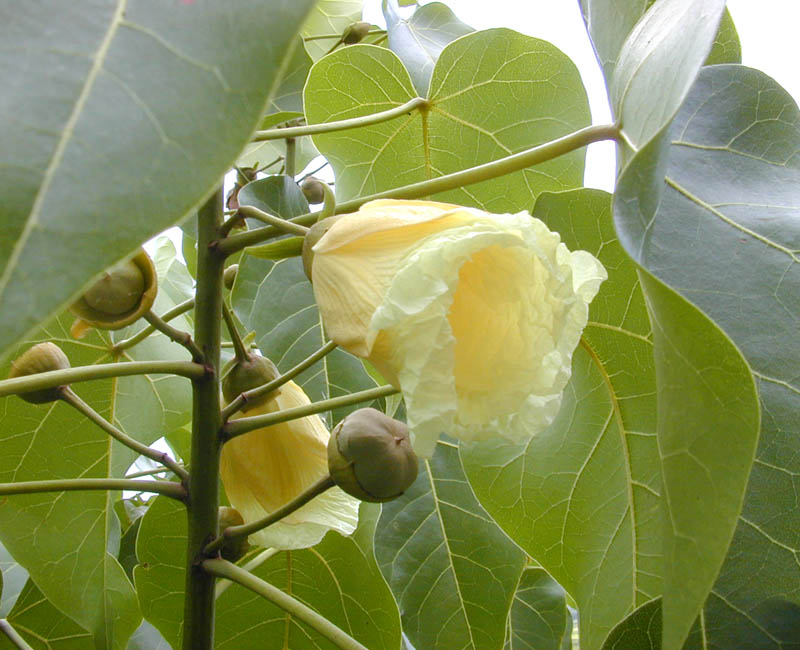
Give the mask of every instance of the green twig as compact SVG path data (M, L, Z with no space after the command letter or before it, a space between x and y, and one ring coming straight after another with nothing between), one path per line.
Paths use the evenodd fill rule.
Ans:
M149 309L144 316L150 325L164 334L171 340L183 346L191 353L193 361L200 363L204 363L204 356L202 351L196 344L189 333L184 331L179 330L171 326Z
M185 489L180 483L168 481L119 479L107 478L76 478L70 479L46 480L6 483L0 483L0 496L36 493L95 490L148 492L160 494L181 501L186 501L187 493Z
M315 35L304 37L302 39L306 42L317 40L340 39L343 34L339 33L337 34L329 34ZM376 29L368 31L367 35L374 34L385 34L387 30L381 29Z
M149 324L137 333L126 339L120 341L113 345L110 351L112 355L117 356L124 350L133 346L145 339L157 329L154 326ZM180 315L193 309L195 301L193 297L182 302L163 314L161 317L164 322L168 322Z
M238 396L229 404L224 407L222 411L222 416L224 422L233 414L249 401L269 393L283 385L324 357L338 346L332 341L328 341L324 346L286 372L266 384L247 391Z
M34 650L19 634L7 620L3 618L4 619L0 619L0 633L4 634L18 650Z
M222 424L220 412L220 337L221 333L224 257L217 254L209 244L220 237L219 230L223 221L223 191L221 186L198 211L198 242L197 277L194 340L202 351L210 373L193 381L192 437L190 463L192 478L189 484L188 518L183 638L183 650L212 650L214 643L215 600L214 595L214 577L201 569L202 551L206 544L217 536L219 496L219 465L221 446L218 435Z
M297 144L295 138L286 138L285 141L286 153L284 162L285 174L293 178L296 172L296 160Z
M256 131L252 139L254 142L297 137L350 129L385 122L408 113L414 110L428 105L428 99L417 97L397 107L384 111L354 118L304 126L272 129Z
M136 361L92 365L51 371L0 381L0 397L60 386L84 381L114 377L147 374L173 374L193 379L203 378L208 370L202 365L189 361Z
M223 300L222 309L222 313L228 329L235 352L236 359L240 362L247 362L251 357L243 341L237 328L233 314L227 305Z
M143 477L150 476L161 473L166 473L172 471L167 467L163 466L147 470L145 470L129 474L126 474L125 478L131 479ZM179 463L178 464L181 468L185 467Z
M260 566L270 558L280 552L280 549L270 548L258 550L254 556L243 564L239 565L246 571L251 572L256 568ZM222 593L232 584L230 580L222 579L217 581L215 588L215 598L219 598Z
M209 573L218 577L228 579L241 585L268 600L285 611L293 617L312 628L341 650L369 650L328 620L301 602L270 584L228 561L221 559L207 559L202 564L202 568Z
M225 440L241 435L253 430L335 409L341 407L348 406L395 394L401 391L390 385L385 385L355 393L312 403L308 405L283 410L267 414L241 418L227 422L222 432Z
M116 440L141 455L157 462L161 463L172 471L183 480L187 480L189 476L187 471L165 452L160 452L130 437L104 418L78 396L69 386L65 386L60 391L62 401L72 406Z
M240 216L248 218L253 218L282 230L286 233L303 236L307 233L308 228L270 214L259 209L253 206L241 206L238 211Z
M248 535L263 529L279 521L335 485L331 477L327 474L325 477L317 481L292 500L260 519L247 524L229 527L222 531L219 537L206 546L205 551L206 556L212 556L224 546L229 540Z
M550 160L597 141L619 139L619 128L615 125L600 125L587 127L563 137L522 152L464 170L446 175L344 202L337 205L336 214L352 212L368 201L382 198L415 199L484 181L527 168L545 161ZM230 237L215 244L218 251L226 256L245 248L279 236L284 233L274 228L265 227ZM294 218L291 222L305 225L313 225L321 215L318 211Z

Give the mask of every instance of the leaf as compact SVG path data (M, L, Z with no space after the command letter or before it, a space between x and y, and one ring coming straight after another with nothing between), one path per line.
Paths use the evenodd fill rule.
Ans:
M95 491L6 496L0 508L0 538L10 553L28 572L50 602L92 633L98 648L124 648L128 638L139 623L140 617L133 590L117 560L108 553L119 536L119 524L113 509L114 496L111 492ZM108 435L66 404L56 403L34 406L13 396L0 400L0 443L4 447L0 459L0 482L114 476L115 459L120 450ZM55 341L74 365L90 365L105 357L107 336L93 333L78 342L68 337L71 315L63 315L43 330L38 339ZM107 418L112 416L115 396L111 379L77 384L74 391ZM6 366L0 369L0 376L7 376Z
M296 37L297 43L293 45L292 56L282 73L280 82L269 102L268 109L270 113L285 112L303 112L302 93L312 62L302 43L302 38Z
M402 615L404 632L416 648L471 648L475 650L501 649L504 643L506 618L523 568L525 555L495 524L474 498L460 464L457 446L440 441L432 460L421 461L419 477L403 496L384 504L375 542L378 561L397 599Z
M427 94L434 66L441 52L446 45L457 38L474 31L471 27L460 21L448 6L438 2L433 2L415 10L410 19L403 19L397 12L391 3L384 3L383 12L386 19L389 47L403 62L411 77L418 94L423 97Z
M573 596L578 605L581 648L598 649L611 629L636 606L661 594L660 479L656 437L655 377L651 329L635 267L616 241L610 211L610 196L602 191L585 189L555 194L542 194L533 213L559 232L570 250L583 249L596 254L610 275L591 305L587 328L573 357L572 378L565 391L562 409L551 427L525 443L494 442L461 447L465 471L481 504L505 531Z
M244 255L231 296L233 309L246 327L257 332L256 342L263 354L271 358L281 371L286 371L318 350L325 342L312 288L305 275L299 257L275 262ZM315 366L295 378L313 402L372 387L376 384L366 373L359 359L337 348ZM283 218L290 218L308 212L308 203L297 185L289 178L276 176L249 183L240 194L240 203L254 206ZM336 409L328 418L328 426L332 425L351 411L367 404Z
M628 35L654 0L580 0L584 20L599 62L602 67L606 80L612 79L621 49Z
M363 0L317 0L299 32L304 39L315 36L328 35L337 35L337 38L314 40L305 40L305 47L314 62L324 56L337 41L338 36L351 24L361 20Z
M725 4L724 0L660 0L649 9L628 36L620 52L618 62L609 84L611 104L616 118L620 121L627 145L635 151L640 149L671 121L683 101L712 46Z
M704 610L707 645L730 647L744 637L753 648L777 649L797 638L798 625L793 629L789 613L800 602L800 544L794 532L800 529L800 506L795 498L795 477L800 471L800 444L797 415L800 410L800 389L796 370L800 363L797 328L800 311L800 275L797 254L800 175L797 152L800 147L800 113L793 99L771 79L759 71L735 65L722 65L704 68L672 127L671 136L658 148L655 143L639 153L621 179L614 213L622 242L650 272L693 302L721 328L744 355L757 384L762 413L758 447L733 540ZM721 462L735 463L732 432L718 431L718 449L725 449L707 465L722 472ZM655 168L668 178L659 204L654 204L641 188L639 179L653 177ZM665 595L665 621L671 616ZM731 398L731 408L746 409ZM703 545L717 542L702 536Z
M729 63L741 63L741 45L735 25L729 11L726 7L723 13L716 37L710 53L705 61L704 65L711 65Z
M336 193L339 200L363 196L482 164L560 137L590 123L585 92L574 64L552 44L505 29L494 29L466 35L444 47L434 69L429 93L430 109L369 126L314 136L314 142L333 167L336 177ZM305 90L306 118L310 124L368 115L400 106L417 95L408 73L393 51L367 45L354 45L329 55L312 68ZM514 212L529 207L541 191L574 188L582 183L584 153L577 151L532 168L435 196L439 200L480 207L492 212Z
M127 650L173 650L172 646L170 646L156 628L155 628L146 621L144 621L133 635L130 640Z
M359 516L359 526L352 536L346 537L330 531L319 544L309 549L283 552L271 558L253 571L256 575L289 593L325 617L371 650L397 650L400 645L400 617L392 595L382 576L374 557L372 542L380 509L372 504L362 504ZM236 650L249 647L285 647L293 650L332 649L336 647L318 634L264 599L238 585L231 585L218 599L216 648ZM266 640L273 642L264 646Z
M523 571L509 614L507 639L503 650L559 650L571 648L572 618L566 606L566 595L562 587L549 576L542 568L530 567Z
M0 603L0 617L6 617L14 605L17 599L28 579L28 572L14 560L2 544L0 544L0 574L2 577L0 584L2 587Z
M239 168L252 167L265 168L266 173L277 173L281 167L286 153L286 145L284 139L248 143L237 159L236 164ZM296 165L299 171L303 169L319 154L309 135L295 139L296 147ZM299 118L303 117L303 113L294 111L281 111L283 112L269 114L262 119L258 129L266 130ZM302 96L299 101L302 110Z
M643 271L641 277L653 324L658 391L658 439L661 458L664 522L663 647L668 650L682 647L693 623L698 616L726 554L740 510L756 446L760 413L754 384L745 361L725 335L689 303Z
M267 11L259 0L239 0L223 3L106 2L96 6L31 2L17 8L14 21L2 21L0 39L6 52L2 69L5 98L0 116L0 138L4 143L0 172L0 191L4 198L0 218L0 327L4 334L0 356L78 294L87 281L153 235L174 224L206 197L239 152L262 114L297 31L313 0L272 4ZM48 272L57 282L43 281Z
M143 617L153 625L174 648L181 648L184 608L186 551L187 541L187 523L183 505L168 497L158 496L153 499L146 514L142 517L136 544L136 554L140 562L134 569L134 579Z
M13 609L8 616L8 620L14 628L31 646L35 650L83 650L94 645L91 634L83 629L57 609L46 599L32 581L28 579ZM15 648L4 635L0 634L0 649Z
M662 622L660 598L651 601L638 608L612 631L603 647L603 650L628 650L634 648L638 650L661 650Z

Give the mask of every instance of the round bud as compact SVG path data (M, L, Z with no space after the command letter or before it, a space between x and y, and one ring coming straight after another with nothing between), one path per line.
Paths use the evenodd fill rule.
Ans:
M325 197L325 187L323 183L311 175L301 183L300 188L309 204L318 204L323 202Z
M230 290L233 286L235 281L239 266L238 264L233 264L225 269L223 279L224 285L226 289Z
M136 305L144 290L145 281L142 272L134 262L126 260L105 271L101 278L84 293L83 297L87 304L94 309L108 314L117 315L127 312Z
M80 327L73 327L73 331L78 335L88 327L113 330L127 326L142 317L152 306L157 293L157 279L154 265L144 250L140 249L138 253L131 258L108 269L69 309L80 321Z
M50 342L35 344L12 363L9 373L9 378L13 378L31 375L49 371L70 368L69 360L61 349L56 345ZM55 387L22 393L19 396L26 401L37 404L51 402L60 398L59 388Z
M265 357L253 354L247 361L235 361L231 369L222 380L222 392L226 401L231 402L242 393L270 382L280 375L272 361ZM248 402L248 409L263 402L270 395L266 395L253 402Z
M344 31L342 35L342 42L346 45L350 45L358 43L368 34L371 28L371 24L368 22L361 21L349 25Z
M342 215L330 217L321 220L311 226L305 235L301 252L304 271L308 279L313 282L312 276L313 254L312 248L322 237L338 220Z
M414 481L418 472L418 460L411 446L407 426L403 423L393 419L373 408L362 408L348 415L334 428L328 443L328 462L331 478L343 490L352 496L365 501L376 502L389 501L403 494Z
M235 562L245 555L250 548L247 536L242 536L229 539L224 545L220 552L222 557L231 562ZM234 508L226 506L220 506L218 512L218 525L220 535L227 527L242 525L245 523L241 514Z

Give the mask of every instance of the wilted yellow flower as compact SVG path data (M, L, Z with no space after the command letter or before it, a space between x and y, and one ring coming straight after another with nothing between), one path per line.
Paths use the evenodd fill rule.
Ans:
M329 433L319 416L313 415L307 417L258 429L233 438L224 445L221 457L221 477L230 503L242 516L246 523L260 519L291 500L328 473L327 448ZM336 530L345 535L352 533L357 525L359 502L334 486L279 522L250 535L250 541L264 546L285 549L304 548L318 543L329 529ZM273 393L268 400L238 414L233 417L253 416L306 405L311 402L302 389L290 380Z
M571 357L588 319L588 305L608 275L598 260L586 251L570 252L556 234L526 212L498 215L459 206L427 201L374 200L356 212L339 218L313 247L312 277L315 296L328 336L345 349L370 361L389 381L403 391L416 452L429 457L441 432L470 441L500 436L515 440L537 433L549 425L559 410L562 392L571 374Z

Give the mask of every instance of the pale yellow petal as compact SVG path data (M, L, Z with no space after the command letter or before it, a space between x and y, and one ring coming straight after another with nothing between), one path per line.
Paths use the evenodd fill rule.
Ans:
M291 500L315 482L327 474L327 443L329 435L321 419L316 415L259 429L234 438L225 444L222 451L220 469L227 496L232 506L241 513L246 522L259 519ZM335 488L318 497L277 524L251 536L253 542L278 548L301 548L316 543L330 528L349 535L357 524L358 501ZM274 398L236 417L264 414L305 405L310 403L304 392L292 381L277 390Z

